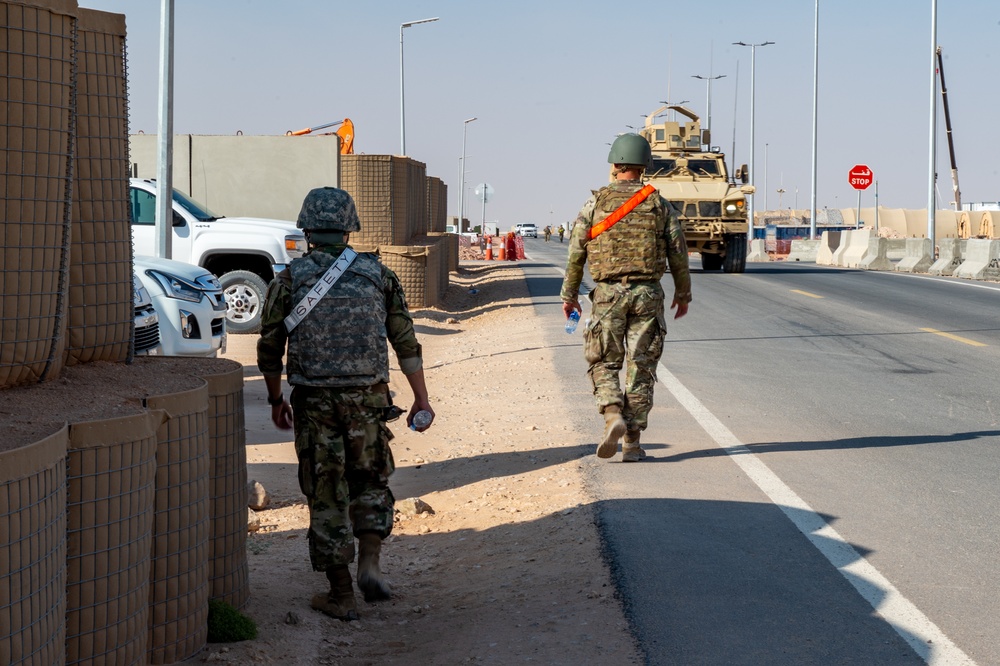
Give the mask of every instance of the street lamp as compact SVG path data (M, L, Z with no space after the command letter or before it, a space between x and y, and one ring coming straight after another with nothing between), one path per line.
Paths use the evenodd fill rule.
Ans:
M711 93L712 81L725 77L725 75L710 76L692 75L692 77L701 80L705 80L707 83L707 90L706 111L707 121L706 128L709 132L709 136L711 136L710 127L711 129Z
M464 212L465 167L464 162L466 154L466 148L467 128L468 124L476 120L476 116L463 121L463 145L460 171L459 194L459 214L457 228L459 234L463 232Z
M400 95L401 117L401 155L406 156L405 139L405 103L404 82L403 29L414 25L438 21L438 17L425 19L415 21L405 22L400 25Z
M755 134L754 136L755 124L755 120L754 116L755 108L755 48L774 44L774 42L766 41L761 43L751 44L740 41L732 44L751 48L751 93L750 116L750 174L752 179L756 176L754 159L755 153L754 148ZM748 238L752 238L754 222L754 203L755 195L751 194L749 198L748 213L748 221L749 227Z

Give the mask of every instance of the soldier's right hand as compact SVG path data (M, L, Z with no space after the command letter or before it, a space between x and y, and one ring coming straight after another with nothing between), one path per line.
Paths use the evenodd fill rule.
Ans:
M275 426L280 430L291 430L293 427L293 415L291 407L287 401L283 401L281 405L273 406L271 418Z

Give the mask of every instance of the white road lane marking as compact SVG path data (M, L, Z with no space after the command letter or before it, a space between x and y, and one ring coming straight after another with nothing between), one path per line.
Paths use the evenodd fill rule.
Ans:
M754 454L677 379L661 362L657 369L657 378L710 436L810 541L875 610L884 618L924 661L932 666L953 666L972 665L976 663L956 645L888 580ZM565 270L554 266L556 270L565 277Z
M885 577L846 541L816 512L757 457L670 372L660 363L658 367L658 379L709 435L792 522L897 632L922 659L933 666L948 666L975 663Z

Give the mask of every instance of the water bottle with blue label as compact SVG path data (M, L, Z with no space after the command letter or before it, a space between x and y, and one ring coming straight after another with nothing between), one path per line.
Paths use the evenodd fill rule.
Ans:
M567 320L565 326L565 330L567 334L573 334L577 328L580 318L580 311L574 310L570 315Z
M420 410L414 415L410 426L411 430L421 430L429 426L433 419L432 415L427 410Z

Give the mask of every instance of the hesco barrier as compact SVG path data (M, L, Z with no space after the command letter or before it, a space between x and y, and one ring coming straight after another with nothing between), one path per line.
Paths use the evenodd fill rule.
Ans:
M451 249L451 240L445 235L439 234L429 235L420 237L416 237L412 240L413 245L433 246L436 257L433 262L428 262L427 269L427 281L433 280L436 276L438 281L436 298L431 305L437 305L443 298L447 291L449 283L449 256Z
M441 248L447 251L447 270L450 272L457 272L459 265L460 251L460 246L459 235L446 232L436 232L432 231L427 234L431 237L442 237L447 238L447 244Z
M71 175L75 113L73 106L76 1L52 0L43 8L37 2L0 1L0 67L5 81L0 93L0 141L5 166L0 172L0 190L3 194L0 227L3 249L0 270L0 388L56 376L62 367L63 340L66 312L65 284L69 258Z
M438 303L440 287L440 254L437 244L428 245L396 246L384 245L379 247L380 260L398 276L406 296L407 304L412 308L430 307Z
M427 178L427 229L428 233L444 232L447 224L447 186L440 178L429 176Z
M409 158L387 155L343 155L341 161L340 186L349 192L355 201L361 221L361 231L352 233L352 242L380 245L405 245L413 235L414 220L425 212L423 206L416 208L423 200L415 197L416 188L411 186L410 180L414 171ZM421 193L426 191L422 179L419 186Z
M408 182L408 199L412 205L408 207L408 227L410 231L410 237L424 235L428 232L428 214L426 172L425 164L407 158Z
M243 366L232 360L216 359L212 365L219 364L218 372L198 374L207 381L209 401L208 414L210 465L210 517L209 568L210 598L221 600L237 608L243 608L249 600L249 571L246 553L248 495L247 488L246 445Z
M0 453L0 664L64 664L65 636L67 527L66 508L67 487L66 470L67 428L63 427L60 431L29 446Z
M66 659L68 664L142 664L146 660L148 611L156 466L157 429L166 417L162 410L135 415L70 425L68 467L68 547L67 568Z
M77 34L76 119L71 246L69 271L66 363L128 360L133 332L132 248L127 185L128 174L127 99L125 91L125 16L80 9Z
M209 501L208 394L207 383L203 382L202 387L173 394L151 397L144 400L146 408L163 410L170 416L157 432L155 513L153 534L148 655L149 664L166 664L184 660L196 654L207 643L207 622L209 591Z

